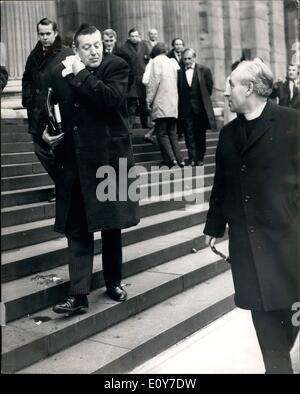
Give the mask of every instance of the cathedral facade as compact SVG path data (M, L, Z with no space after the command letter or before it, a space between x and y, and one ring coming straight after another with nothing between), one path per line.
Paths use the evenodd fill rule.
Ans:
M173 38L182 37L187 47L192 47L197 53L198 62L205 64L212 70L215 83L213 98L215 105L223 100L224 81L230 70L230 65L246 52L252 57L258 56L271 65L275 78L284 77L287 65L291 60L298 44L298 24L299 0L293 0L58 0L36 1L9 1L1 1L1 40L6 48L6 63L11 81L20 81L27 57L37 41L36 24L44 16L57 21L60 33L63 37L72 35L79 25L84 22L92 23L101 29L112 28L117 31L119 44L125 42L129 28L135 27L141 32L142 38L146 38L150 28L157 28L160 40L170 45Z

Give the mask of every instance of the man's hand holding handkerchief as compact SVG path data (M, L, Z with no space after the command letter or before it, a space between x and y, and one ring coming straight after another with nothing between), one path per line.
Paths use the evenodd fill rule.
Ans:
M62 61L62 62L65 67L62 72L62 77L66 77L68 75L73 73L75 75L80 71L85 68L85 66L82 62L78 54L75 55L67 56L65 60Z

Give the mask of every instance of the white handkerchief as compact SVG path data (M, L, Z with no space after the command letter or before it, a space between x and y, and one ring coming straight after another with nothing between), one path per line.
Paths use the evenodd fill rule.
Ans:
M65 67L66 68L62 70L62 77L64 77L72 73L72 65L74 61L76 55L69 55L71 56L67 56L65 60L62 61L62 63Z

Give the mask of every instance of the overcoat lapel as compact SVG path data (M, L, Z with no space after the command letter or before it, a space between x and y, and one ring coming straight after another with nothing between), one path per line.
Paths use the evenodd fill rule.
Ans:
M244 155L263 135L269 131L272 125L272 115L274 107L274 103L273 105L270 101L268 101L264 110L261 116L262 116L261 120L257 125L257 129L251 135L249 139L246 139L246 142L241 151L241 155ZM244 128L245 128L245 124L244 123Z

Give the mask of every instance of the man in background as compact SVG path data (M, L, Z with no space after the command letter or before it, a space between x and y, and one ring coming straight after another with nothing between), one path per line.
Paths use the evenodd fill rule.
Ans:
M28 130L32 135L35 153L43 166L55 184L56 170L53 155L51 147L42 140L42 135L46 125L45 122L46 100L49 86L50 86L49 77L51 69L61 62L66 56L74 54L71 48L63 48L61 39L59 35L56 22L52 21L48 18L44 18L37 23L37 32L39 39L35 47L31 52L26 62L25 69L22 80L22 105L27 109L28 117ZM49 196L49 202L55 201L55 194Z

